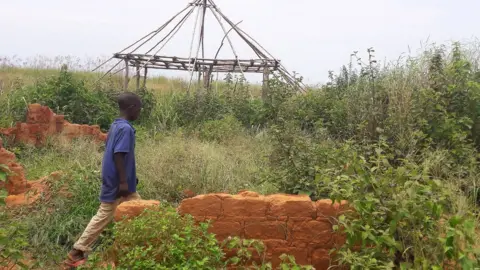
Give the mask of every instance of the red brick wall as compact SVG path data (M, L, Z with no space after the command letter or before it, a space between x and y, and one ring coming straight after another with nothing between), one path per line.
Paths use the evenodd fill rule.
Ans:
M100 141L104 141L106 138L106 134L101 132L99 126L95 126L72 124L65 120L63 115L56 115L50 108L36 104L30 104L28 107L28 111L25 123L17 123L15 127L4 129L0 128L0 134L7 136L7 138L15 143L21 143L35 145L43 145L48 137L52 135L59 135L69 139L85 136L90 136Z
M190 214L200 221L212 220L211 232L221 241L230 236L236 236L246 239L255 239L262 240L266 247L266 259L275 265L279 263L279 256L285 253L295 256L297 263L305 265L312 265L317 269L327 269L331 263L329 252L332 248L343 244L342 239L332 231L332 227L336 219L346 204L334 204L329 200L321 200L313 203L308 196L302 196L278 194L267 196L261 196L256 193L246 191L237 195L221 194L214 194L200 195L193 198L183 200L178 209L181 214Z

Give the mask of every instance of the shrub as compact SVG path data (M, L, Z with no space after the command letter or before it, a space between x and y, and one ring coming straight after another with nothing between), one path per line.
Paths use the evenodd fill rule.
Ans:
M150 126L152 121L152 115L157 105L157 101L156 98L151 91L150 91L145 88L141 88L135 93L141 98L142 102L142 110L139 120L138 118L138 123L146 126Z
M104 251L106 261L114 260L118 269L217 269L222 265L223 253L214 235L207 232L208 224L204 222L197 227L192 216L180 216L174 208L165 205L153 210L147 210L137 218L116 223L113 232L114 242L109 242Z
M278 186L281 191L292 193L307 193L316 197L330 197L336 200L348 200L353 210L340 217L336 229L342 228L347 237L347 244L337 251L342 264L349 265L354 269L363 269L367 265L372 269L383 269L396 266L416 269L424 265L440 267L453 260L466 269L478 266L480 262L480 254L473 248L477 245L475 231L476 223L470 206L462 202L467 200L458 188L458 177L463 177L465 173L457 174L456 172L472 172L476 162L468 169L455 165L456 153L446 152L441 158L442 165L435 165L435 160L424 148L423 155L410 156L406 159L396 158L396 148L383 137L376 143L364 143L356 141L339 142L330 140L319 133L309 134L302 131L292 123L288 122L271 129L275 147L270 160L272 167L267 179ZM451 164L448 168L449 173L443 173L437 167ZM359 244L361 247L360 251L354 251Z
M218 93L211 91L205 93L183 94L175 103L175 110L179 117L179 121L182 126L193 127L206 121L221 119L224 115L228 113L228 108L225 100Z
M207 121L201 125L199 132L200 138L204 140L211 141L221 142L232 138L242 132L242 128L241 124L235 117L231 115L226 115L223 119L217 120L213 120Z
M265 245L261 240L241 239L237 236L232 238L227 238L223 244L225 249L235 251L236 255L225 261L226 266L232 266L237 268L235 269L245 269L270 270L274 269L271 262L265 261L266 253ZM279 255L280 265L275 269L306 270L310 270L314 267L307 265L299 265L297 264L294 256L286 254ZM262 261L259 265L254 261L252 262L252 256L259 256Z
M6 269L12 269L17 266L24 269L28 269L26 265L22 261L24 257L23 253L25 248L28 247L28 236L27 229L24 224L20 223L16 219L8 217L6 213L0 213L0 267Z
M7 93L5 98L8 105L4 108L11 117L3 120L12 122L19 121L24 121L27 105L31 103L39 103L49 107L58 114L64 114L66 119L73 123L82 124L99 125L103 130L107 130L114 118L118 116L118 110L116 101L116 97L120 92L117 90L113 90L111 85L93 88L88 86L86 81L75 77L73 73L69 72L64 68L55 76L47 77L34 85L26 86L20 86ZM156 104L156 100L153 94L146 89L143 88L136 92L141 98L143 102L143 112L138 122L144 124L148 124Z
M0 163L0 183L5 184L8 176L11 172L8 166Z
M344 155L338 158L332 165L337 164L338 170L322 169L318 170L318 180L325 183L332 198L348 200L353 211L340 217L337 229L341 227L347 238L347 244L339 250L340 262L349 265L354 269L364 269L365 265L370 265L370 269L382 269L386 267L399 266L403 269L410 268L416 269L426 265L432 266L436 269L440 269L453 260L465 269L472 269L479 266L479 253L473 249L476 245L475 222L473 215L465 207L458 209L459 194L444 182L429 176L429 172L417 164L406 161L402 166L394 167L390 165L385 143L380 143L374 147L375 151L371 157L361 156L344 147ZM361 245L360 251L352 253L356 245ZM375 258L374 265L371 258Z
M106 130L117 114L116 104L114 97L114 93L109 93L97 90L90 90L85 86L85 82L74 78L72 74L65 70L61 70L58 76L49 78L44 81L39 83L35 88L30 102L36 102L49 107L57 113L61 114L65 114L66 119L73 123L84 124L97 124Z

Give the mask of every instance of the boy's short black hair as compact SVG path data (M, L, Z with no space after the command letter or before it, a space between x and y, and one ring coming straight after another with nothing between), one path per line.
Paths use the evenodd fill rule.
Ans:
M119 94L117 98L117 102L120 110L123 110L128 108L129 106L134 105L140 104L141 106L141 101L140 97L136 94L131 92L124 92L120 94Z

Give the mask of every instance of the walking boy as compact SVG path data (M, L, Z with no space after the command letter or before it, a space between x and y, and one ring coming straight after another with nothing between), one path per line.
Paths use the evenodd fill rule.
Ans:
M116 119L111 126L107 136L106 147L102 164L102 184L100 198L101 203L97 213L92 219L81 236L75 244L69 253L65 265L72 267L76 267L86 262L85 253L90 251L94 243L105 228L113 219L116 208L121 202L132 200L141 199L136 190L137 182L134 150L135 146L135 129L131 126L130 122L138 119L142 105L140 98L135 94L126 92L119 95L118 100L118 104L120 112L120 118Z

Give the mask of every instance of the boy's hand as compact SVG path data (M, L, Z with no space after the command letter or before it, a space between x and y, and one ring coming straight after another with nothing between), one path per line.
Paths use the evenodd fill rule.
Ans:
M121 181L119 185L118 196L119 197L124 197L129 195L130 193L128 189L128 183L125 181Z

